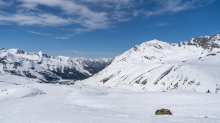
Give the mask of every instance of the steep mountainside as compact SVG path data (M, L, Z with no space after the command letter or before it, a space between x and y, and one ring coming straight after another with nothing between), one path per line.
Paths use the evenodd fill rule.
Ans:
M77 84L83 84L97 86L105 86L119 88L117 87L128 89L140 91L162 91L176 89L190 90L195 91L217 93L220 89L220 34L212 36L198 37L192 39L188 42L185 41L178 44L163 42L156 40L145 42L138 46L136 46L117 57L108 65L104 69L93 76L83 81L77 81Z
M95 66L90 66L90 62L85 59L86 64L83 62L78 61L73 58L66 57L62 56L55 56L57 57L47 55L41 52L32 53L24 52L23 50L15 49L10 49L8 50L4 48L0 50L0 69L2 73L10 73L10 74L22 76L30 78L37 78L41 81L46 82L48 82L60 79L60 78L65 79L72 79L79 80L84 79L94 74L98 70L106 64L107 64L108 60L105 61L104 63L102 59L99 65L99 59L96 60L98 65L94 67ZM80 59L83 60L83 58Z

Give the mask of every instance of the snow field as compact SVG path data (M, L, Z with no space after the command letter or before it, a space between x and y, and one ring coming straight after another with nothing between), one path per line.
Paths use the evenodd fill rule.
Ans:
M113 123L149 123L160 122L162 121L166 123L183 123L187 122L194 123L216 123L220 122L220 115L219 117L220 109L220 95L215 93L213 94L179 90L172 90L164 92L138 92L121 89L116 89L103 87L83 86L75 86L77 85L70 86L54 84L55 85L34 83L17 85L5 82L0 82L0 89L5 91L0 93L0 122L3 123L73 123L101 123L106 122ZM173 114L172 116L155 116L155 111L162 108L170 109ZM204 117L208 115L208 119Z

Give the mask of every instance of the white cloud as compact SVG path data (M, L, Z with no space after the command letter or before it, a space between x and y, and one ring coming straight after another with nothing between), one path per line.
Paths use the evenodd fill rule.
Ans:
M84 54L84 52L82 52L75 50L70 50L77 54Z
M130 8L135 5L133 3L136 1L134 0L82 0L15 0L20 2L22 4L18 5L17 5L19 9L16 13L12 14L10 13L0 14L0 23L5 22L3 23L10 22L14 22L20 25L30 25L53 26L60 26L74 24L82 26L74 29L77 33L80 33L86 31L90 31L98 29L106 29L110 27L113 23L116 23L113 21L119 22L124 21L128 21L131 19L126 17L125 18L126 12L125 12L119 9L126 8ZM61 10L61 13L55 15L55 14L50 12L39 9L39 5L44 5L44 6ZM92 9L91 10L91 6L96 6L96 9L98 6L100 11L96 11ZM107 9L108 7L109 5L109 9Z
M75 35L69 34L66 36L73 37Z
M135 14L134 12L134 16L136 16L141 13L142 14L143 14L147 17L149 17L155 15L159 15L167 13L174 13L185 10L197 8L195 7L201 7L202 5L206 5L211 3L217 0L188 0L189 1L183 0L149 0L148 3L156 3L156 6L154 10L145 10L147 9L139 11L138 10Z
M10 1L6 1L8 2L0 0L0 9L2 7L6 7L11 5L13 3Z
M40 32L31 31L27 31L30 33L41 35L51 35L51 34L39 33Z
M56 39L59 39L66 40L70 38L66 37L56 37Z
M53 22L57 22L57 24L55 23L45 23L48 25L55 25L59 24L63 25L74 24L79 24L86 29L80 29L83 30L89 31L91 30L100 29L104 29L108 27L108 22L109 20L106 12L95 12L90 9L85 5L77 4L76 2L67 0L25 0L21 0L19 1L23 2L22 7L25 7L29 9L33 9L35 10L37 9L37 5L44 5L50 7L57 7L64 12L63 13L63 14L68 16L68 18L63 18L52 15L50 15L54 17L43 16L43 20L45 17L45 21ZM77 31L80 31L78 28Z
M124 8L130 8L134 6L136 1L137 2L142 1L143 0L80 0L84 2L89 2L97 5L102 7L109 8L121 9Z
M151 25L147 25L147 27L151 27L162 26L160 27L164 26L168 26L173 24L174 23L162 22L158 22L155 24Z
M86 6L88 5L84 5L78 4L74 1L64 0L16 0L22 3L18 8L19 8L16 13L12 14L13 13L6 13L0 12L0 23L3 23L14 22L20 25L31 25L52 26L63 26L73 24L77 24L81 26L74 30L78 31L76 32L85 31L89 31L99 29L105 29L109 27L110 21L107 13L103 11L97 12L93 11ZM42 5L53 8L62 10L61 11L61 13L54 15L56 14L46 11L38 9L38 5Z
M56 16L51 14L41 13L38 14L34 13L30 13L26 14L22 13L17 13L19 14L10 14L8 15L4 14L0 15L0 22L14 22L19 24L20 25L34 25L51 26L58 26L70 24L72 19L70 18L64 18Z
M128 21L132 20L134 17L142 15L149 17L155 15L159 15L167 13L173 13L189 9L192 9L205 4L209 4L216 0L191 0L187 1L183 0L148 0L147 2L143 0L10 0L7 2L0 0L0 7L2 7L10 9L10 5L14 5L13 12L11 12L0 10L0 24L16 23L19 25L26 25L49 26L63 26L72 25L74 32L78 33L100 29L108 29L114 24L119 22ZM150 10L150 9L145 7L145 4L149 4L151 3L157 4L155 5L157 6ZM48 7L46 9L41 9L40 6ZM14 4L18 1L21 4ZM56 12L47 10L57 10ZM137 7L140 6L141 10Z
M163 22L159 22L155 25L158 26L166 26L171 25L171 23Z

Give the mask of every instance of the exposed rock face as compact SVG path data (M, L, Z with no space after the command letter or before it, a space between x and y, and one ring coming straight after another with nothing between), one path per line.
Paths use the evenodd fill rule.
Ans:
M215 34L217 35L214 35L210 37L209 36L201 37L192 38L189 42L183 41L185 42L181 42L180 41L179 46L186 45L193 45L203 47L201 48L212 50L214 48L220 48L220 34Z
M157 110L155 114L156 115L171 115L173 114L169 111L171 110L165 109L160 109L162 110Z

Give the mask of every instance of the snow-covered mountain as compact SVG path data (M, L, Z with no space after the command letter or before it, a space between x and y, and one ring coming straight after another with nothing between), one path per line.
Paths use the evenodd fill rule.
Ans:
M31 53L29 53L19 49L6 49L4 48L0 50L0 69L1 73L9 73L15 75L31 78L36 78L44 82L48 82L60 79L72 79L79 80L84 79L92 75L110 61L110 59L102 60L104 59L93 59L95 60L90 59L80 58L76 60L76 58L72 58L61 56L50 56L41 52ZM96 62L97 66L93 66Z
M93 76L85 80L75 82L79 84L98 86L103 86L128 89L140 91L163 91L175 89L179 89L196 91L205 92L217 93L220 89L220 34L218 34L213 36L197 37L190 40L189 42L185 41L178 44L173 43L169 43L156 40L145 42L140 45L136 46L125 52L121 55L114 58L104 69L97 73Z
M80 64L84 66L84 69L88 70L91 74L94 74L100 70L108 63L113 59L111 58L104 58L96 59L86 58L80 57L82 58L71 58L75 61L76 61Z
M61 78L52 72L46 69L39 64L34 61L30 60L32 58L33 58L34 60L35 56L31 57L31 55L21 50L15 49L6 50L5 48L4 48L0 50L0 70L1 76L5 76L5 74L9 74L26 77L36 79L36 78L39 79L39 82L45 82L52 81L60 79ZM29 56L30 58L26 58ZM25 55L26 57L24 57Z

